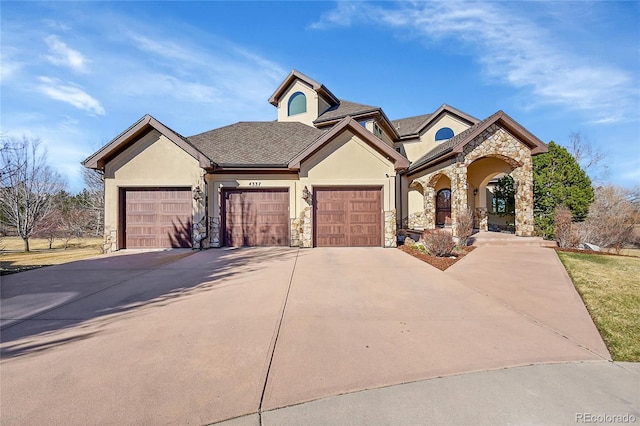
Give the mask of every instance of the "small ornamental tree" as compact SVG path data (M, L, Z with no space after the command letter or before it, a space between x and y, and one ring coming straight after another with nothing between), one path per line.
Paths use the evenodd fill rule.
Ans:
M473 232L473 221L474 217L473 212L469 207L456 215L456 232L460 246L467 246L470 238Z
M534 157L533 166L534 190L534 211L536 227L544 238L554 238L554 210L558 205L563 204L567 206L571 212L574 221L582 221L587 217L589 206L594 198L594 194L590 179L572 155L564 148L552 142L548 143L549 152Z

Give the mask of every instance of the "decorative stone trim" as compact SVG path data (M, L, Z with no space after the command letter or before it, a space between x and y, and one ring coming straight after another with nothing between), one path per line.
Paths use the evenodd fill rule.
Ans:
M220 217L210 217L209 224L209 231L210 239L209 246L216 248L221 247L221 234Z
M112 229L107 231L104 235L103 248L103 253L111 253L117 251L118 247L118 234L117 229Z
M397 247L396 220L396 210L395 209L388 211L384 211L384 247Z
M298 217L292 220L291 227L291 237L290 246L295 247L308 248L312 248L312 232L311 211L311 207L305 207Z
M476 207L474 217L474 227L479 229L479 231L484 231L484 232L488 231L488 211L487 207Z
M428 224L427 215L424 210L423 212L418 212L410 214L408 218L407 225L410 229L428 229Z
M207 238L206 218L203 217L199 222L194 223L192 229L193 249L202 249L202 242Z

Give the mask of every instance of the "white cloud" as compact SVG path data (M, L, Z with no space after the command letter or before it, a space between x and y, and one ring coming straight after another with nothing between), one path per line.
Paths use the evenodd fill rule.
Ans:
M45 55L45 58L51 63L58 66L66 67L76 72L84 73L88 72L87 63L88 65L88 60L79 52L69 47L56 35L49 35L44 39L49 48L49 55Z
M352 3L339 3L336 9L322 16L311 28L321 29L338 26L348 26L354 23L374 24L411 34L430 46L437 42L448 43L448 47L465 54L473 53L489 78L502 81L513 87L526 90L533 94L527 101L533 106L555 104L569 109L586 111L592 115L594 122L609 123L637 117L637 88L631 73L604 62L595 62L593 58L581 58L571 51L570 40L561 40L570 45L562 47L554 34L528 17L515 13L504 4L481 2L414 2L380 6L370 3L356 2Z
M78 87L71 84L63 84L60 80L48 77L42 76L37 79L42 83L36 87L41 93L53 99L68 103L79 109L83 110L95 115L105 115L105 111L100 102Z
M8 47L3 46L3 48L0 52L0 83L3 83L9 79L13 76L18 74L23 65L21 62L14 60L11 53L12 49Z

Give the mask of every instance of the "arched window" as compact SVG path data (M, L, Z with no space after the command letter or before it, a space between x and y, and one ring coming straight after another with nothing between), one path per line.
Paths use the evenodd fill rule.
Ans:
M436 132L435 139L437 141L446 140L451 139L454 135L454 133L452 129L447 127L443 127Z
M300 92L296 92L289 98L288 107L288 114L289 116L306 112L307 111L306 98L304 94Z

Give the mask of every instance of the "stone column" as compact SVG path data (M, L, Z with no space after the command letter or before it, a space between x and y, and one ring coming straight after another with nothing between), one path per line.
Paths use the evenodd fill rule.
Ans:
M515 231L517 236L534 236L533 194L533 174L531 164L526 164L513 171L511 175L514 179L515 193Z
M305 207L303 211L300 216L300 220L302 232L300 238L301 236L301 242L300 247L305 248L311 248L313 243L312 238L312 226L311 211L311 207Z
M384 212L384 247L397 247L396 222L396 210L395 209Z
M424 186L424 216L423 221L424 229L435 229L436 225L436 197L435 188L430 186Z
M221 236L220 217L212 217L209 224L210 230L210 247L221 247Z
M104 253L111 253L118 250L118 234L117 229L112 229L106 231L104 235L104 239L103 250Z
M461 162L456 164L454 171L454 175L451 184L452 197L451 204L451 215L453 236L457 237L456 227L458 214L464 214L468 206L468 196L467 191L468 187L467 174L467 168L464 163Z

